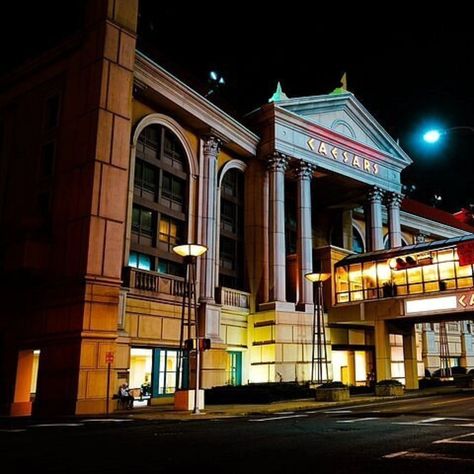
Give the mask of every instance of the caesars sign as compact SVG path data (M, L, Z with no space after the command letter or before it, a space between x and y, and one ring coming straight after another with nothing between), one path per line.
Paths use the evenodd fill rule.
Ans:
M336 147L330 144L317 140L313 138L309 138L307 142L308 147L311 151L315 151L318 154L342 163L370 174L377 175L379 172L379 168L378 164L349 152Z

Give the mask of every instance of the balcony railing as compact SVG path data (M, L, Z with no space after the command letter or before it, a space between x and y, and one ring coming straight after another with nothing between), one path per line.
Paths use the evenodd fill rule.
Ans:
M237 308L248 310L250 307L249 301L250 295L248 292L228 288L224 287L217 288L216 298L218 303L228 307Z
M184 282L182 278L139 269L130 267L126 267L124 270L124 285L133 290L139 290L139 292L145 292L157 295L157 294L175 297L182 297L184 289Z

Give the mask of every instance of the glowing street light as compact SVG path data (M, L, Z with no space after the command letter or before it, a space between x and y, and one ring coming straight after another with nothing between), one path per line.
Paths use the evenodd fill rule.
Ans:
M180 356L178 360L178 378L182 369L181 362L184 352L184 343L183 339L186 302L186 295L188 299L187 337L189 341L191 338L191 306L194 310L196 350L196 371L193 414L200 414L199 404L200 374L201 348L199 337L199 319L197 314L196 295L196 259L207 251L207 247L203 245L189 243L180 245L173 246L173 251L178 255L182 257L186 266L185 280L184 284L180 336ZM181 376L181 383L178 388L183 388L183 376ZM189 369L189 357L188 359L188 371ZM188 355L189 350L185 349Z
M423 139L426 143L433 144L439 141L441 137L453 131L459 131L466 130L474 132L474 127L468 126L455 126L457 127L452 127L444 129L433 129L428 131L423 134Z
M317 378L316 383L320 384L323 383L323 362L326 368L326 379L328 376L328 366L326 340L323 311L323 300L322 283L332 276L328 273L312 272L305 274L305 278L309 281L313 283L313 300L314 306L312 328L312 349L311 372L311 383L314 383L314 373L315 347L317 350Z

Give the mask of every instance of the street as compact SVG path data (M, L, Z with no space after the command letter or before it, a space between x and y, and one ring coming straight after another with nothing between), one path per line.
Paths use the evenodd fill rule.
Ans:
M0 428L1 458L4 466L11 465L9 472L99 473L126 472L142 473L177 472L255 472L263 470L270 472L293 472L299 469L313 472L390 473L416 472L421 473L461 473L474 471L474 394L468 392L448 395L383 401L362 405L349 404L326 409L274 413L242 418L223 417L202 421L197 417L189 421L140 421L127 418L79 418L47 422L24 419L4 422Z

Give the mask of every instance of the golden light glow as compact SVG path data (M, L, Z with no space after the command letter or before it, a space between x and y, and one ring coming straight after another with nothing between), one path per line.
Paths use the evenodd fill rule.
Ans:
M323 273L311 272L313 273L309 273L305 274L305 278L310 281L313 282L323 282L330 278L331 274L329 273Z
M190 256L195 257L201 256L207 251L207 247L203 245L197 244L184 244L173 247L173 251L178 255L184 257Z

